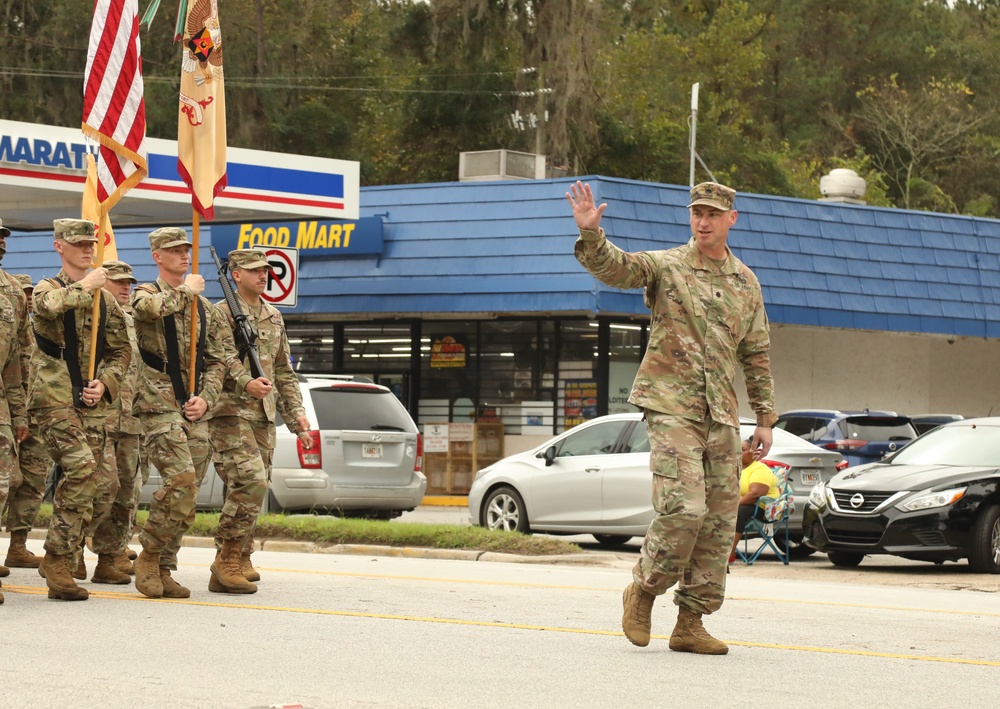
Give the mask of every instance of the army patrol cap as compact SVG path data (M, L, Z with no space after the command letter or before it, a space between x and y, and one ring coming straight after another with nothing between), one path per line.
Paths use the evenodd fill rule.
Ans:
M34 285L31 278L29 274L16 274L12 277L19 282L23 290L33 290Z
M89 220L64 218L66 219L57 219L53 221L54 229L54 238L64 240L69 243L97 243L97 239L95 235L95 224Z
M270 271L274 269L268 262L264 251L257 249L244 249L229 252L228 257L227 256L230 269L239 268L250 270L261 268L265 268Z
M4 238L9 237L11 233L10 229L2 225L2 219L0 219L0 237Z
M733 210L736 195L735 191L728 187L714 182L705 182L690 188L691 203L687 206L704 205L725 211Z
M103 262L102 266L108 270L107 279L114 281L128 280L132 283L137 283L137 279L133 275L132 267L127 263L120 261L114 260Z
M181 245L191 245L186 230L179 227L163 227L154 231L149 234L149 241L151 250L163 249Z

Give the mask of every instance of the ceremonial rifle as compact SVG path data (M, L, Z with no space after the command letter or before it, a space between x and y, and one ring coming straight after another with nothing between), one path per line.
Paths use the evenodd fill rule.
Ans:
M241 308L229 278L228 269L228 263L222 264L213 246L208 247L218 270L220 284L227 304L234 321L234 335L241 360L247 358L251 375L254 379L264 377L264 372L260 362L255 343L258 336L250 322L248 317Z

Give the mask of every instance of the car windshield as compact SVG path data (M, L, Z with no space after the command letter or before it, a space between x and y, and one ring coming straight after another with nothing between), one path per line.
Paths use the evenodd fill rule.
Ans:
M310 390L316 413L319 430L391 430L413 432L414 425L406 411L391 392L375 388L362 388L342 389L319 387Z
M865 417L850 417L841 423L841 428L848 439L871 441L891 441L910 440L917 437L916 431L908 420L896 418L880 419Z
M931 431L908 445L891 458L891 465L941 465L971 467L1000 467L1000 427L995 426L969 423L944 426Z

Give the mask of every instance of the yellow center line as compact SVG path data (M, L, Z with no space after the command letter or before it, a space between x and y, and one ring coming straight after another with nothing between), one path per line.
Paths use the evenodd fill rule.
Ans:
M187 599L151 599L137 593L118 593L98 591L89 593L92 598L177 604L189 606L329 616L334 617L364 618L517 630L526 630L598 636L622 636L621 631L563 627L448 618L386 614L338 610L199 601ZM983 660L872 651L856 649L792 645L733 640L724 640L727 644L744 647L865 657L872 657L923 662L932 662L994 667L1000 667L1000 660ZM46 595L46 587L28 586L4 586L4 590L29 595ZM669 640L669 636L651 635L652 639Z

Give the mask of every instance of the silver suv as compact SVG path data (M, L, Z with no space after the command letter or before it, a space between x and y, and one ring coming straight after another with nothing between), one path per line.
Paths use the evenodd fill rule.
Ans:
M299 378L304 407L312 428L313 448L304 448L298 438L279 419L277 426L272 476L267 503L270 512L303 512L383 519L395 518L419 505L426 489L427 481L422 471L422 439L412 418L390 389L358 377L331 375ZM225 494L222 482L211 465L199 492L198 509L221 509ZM140 504L148 505L151 496L162 484L158 472L151 466L149 482L143 488Z

